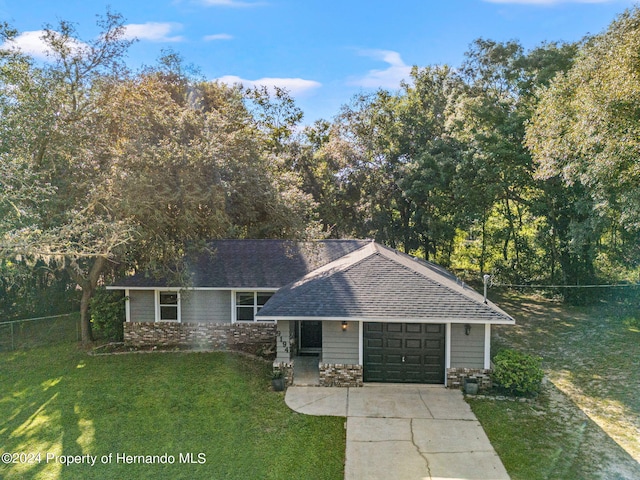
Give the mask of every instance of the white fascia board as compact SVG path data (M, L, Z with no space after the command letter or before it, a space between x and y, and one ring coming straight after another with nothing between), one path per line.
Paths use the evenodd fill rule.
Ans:
M484 369L490 369L491 357L491 324L485 326L485 330L484 351Z
M447 369L451 368L451 323L447 323L445 329L446 327L445 334L445 385L447 380L446 375Z
M172 287L156 286L146 287L124 286L107 286L106 290L124 290L147 291L191 291L238 291L242 292L247 291L251 292L254 291L261 291L276 292L280 289L276 287L249 287L251 288L243 287L240 288L232 287Z
M244 287L240 288L213 288L201 287L197 287L193 290L231 290L235 292L258 292L256 291L265 292L277 292L280 288L268 287L254 287L248 288Z
M118 290L141 291L175 291L188 290L183 287L174 286L174 287L155 286L151 287L143 287L121 286L106 286L105 288L108 290Z
M363 365L364 360L364 354L363 350L364 346L364 322L358 322L359 324L359 342L358 349L359 361L359 365Z
M124 289L125 295L125 300L126 298L125 305L125 318L126 322L131 322L131 310L130 293L129 289Z
M271 320L275 321L279 320L302 321L329 321L364 322L387 323L428 323L441 324L445 323L458 324L503 324L512 325L516 322L505 320L481 321L483 320L458 318L454 319L438 318L394 318L374 317L370 318L364 317L329 317L307 316L293 316L289 317L281 316L260 316L259 314L255 316L263 321Z

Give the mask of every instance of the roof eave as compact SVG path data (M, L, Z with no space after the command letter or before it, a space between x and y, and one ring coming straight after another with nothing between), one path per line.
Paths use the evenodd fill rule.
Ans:
M356 322L397 323L436 323L440 324L444 323L479 324L513 325L517 322L511 317L502 319L486 320L471 318L460 317L454 318L432 317L413 318L381 317L348 317L326 316L291 316L281 315L275 316L271 315L267 316L262 316L258 313L255 318L261 321L285 321L317 321Z

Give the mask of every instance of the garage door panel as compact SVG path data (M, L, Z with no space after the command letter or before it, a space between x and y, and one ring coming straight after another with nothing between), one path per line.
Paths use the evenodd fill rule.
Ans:
M387 338L386 341L386 347L389 349L401 349L402 347L402 339L398 338Z
M386 325L386 331L389 333L402 333L403 331L403 324L395 324L392 323L388 324L384 324L382 325Z
M364 382L432 383L444 383L444 346L445 324L386 323L364 323Z
M382 362L392 366L394 364L398 365L403 363L402 360L403 356L399 354L387 354L386 357L386 362L384 361Z
M372 333L377 332L381 333L383 332L384 324L380 323L369 323L368 326L368 331Z
M440 366L441 364L441 358L438 356L431 356L425 355L424 358L424 364L427 366L433 365Z
M423 327L422 329L423 325L421 324L404 324L406 325L405 332L410 333L422 333Z
M379 364L381 365L383 361L383 355L381 354L368 354L365 359L365 362L371 364Z
M422 363L422 356L420 355L406 355L404 358L404 362L407 366L412 365L416 365L420 366Z

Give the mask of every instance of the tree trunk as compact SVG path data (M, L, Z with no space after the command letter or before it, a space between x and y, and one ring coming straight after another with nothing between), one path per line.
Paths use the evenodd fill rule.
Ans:
M487 212L486 208L484 208L482 216L482 232L481 251L479 263L480 269L480 273L483 274L485 273L485 267L487 244L486 234Z
M89 309L92 296L93 296L94 290L87 285L82 287L82 295L80 305L81 338L83 345L87 345L94 341L92 334Z
M89 267L87 275L79 266L77 260L72 260L67 270L82 289L82 294L80 307L81 339L83 345L90 345L93 341L90 319L90 302L96 289L98 282L107 263L107 257L97 257Z

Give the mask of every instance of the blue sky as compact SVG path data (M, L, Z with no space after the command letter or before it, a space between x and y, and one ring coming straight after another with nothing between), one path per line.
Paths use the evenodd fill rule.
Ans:
M413 65L424 66L438 64L460 65L465 51L473 40L480 37L501 41L517 39L528 49L544 41L575 41L590 33L600 33L619 14L635 2L626 0L340 0L110 0L105 2L92 0L0 0L0 20L6 21L22 33L17 42L19 46L35 55L40 54L39 32L46 23L54 25L62 19L74 22L83 39L89 39L96 35L95 14L104 14L107 6L126 17L127 35L136 36L139 40L129 51L128 62L131 67L153 64L166 48L181 53L187 62L196 65L207 78L246 84L276 84L289 89L305 113L305 123L310 123L318 118L331 118L357 93L383 88L395 89Z

